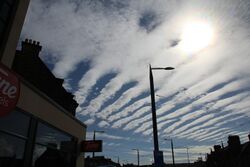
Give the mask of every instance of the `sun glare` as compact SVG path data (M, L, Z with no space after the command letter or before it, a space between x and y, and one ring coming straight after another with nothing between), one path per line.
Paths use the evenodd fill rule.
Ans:
M181 42L180 44L183 51L190 54L190 53L194 53L199 51L208 46L212 42L214 34L212 27L208 24L201 22L192 22L194 23L189 23L184 26L184 27L181 38Z

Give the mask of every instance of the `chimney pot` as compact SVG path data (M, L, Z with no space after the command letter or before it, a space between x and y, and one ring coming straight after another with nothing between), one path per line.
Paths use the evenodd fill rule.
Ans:
M38 56L38 55L42 48L43 47L39 45L40 43L34 40L34 41L31 39L24 39L26 40L22 42L22 53L23 51L24 55L27 55Z
M240 145L241 143L240 144L240 139L238 135L230 135L228 138L228 143L229 147L236 147Z

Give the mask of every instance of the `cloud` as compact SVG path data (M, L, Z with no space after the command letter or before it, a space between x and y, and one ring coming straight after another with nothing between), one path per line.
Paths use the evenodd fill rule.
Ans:
M98 123L98 126L102 128L104 127L108 127L110 124L109 123L105 121L102 121Z
M115 135L99 134L108 139L122 140L129 135L134 135L139 139L152 135L151 122L150 94L149 90L148 65L157 66L172 66L176 69L172 71L153 71L156 94L162 96L156 98L158 128L160 137L170 135L184 142L194 141L201 142L211 142L218 139L224 133L236 133L242 135L248 131L247 126L232 126L239 120L247 122L250 116L249 107L250 73L249 40L250 13L248 9L249 0L242 0L202 1L197 0L183 1L166 0L130 1L91 1L65 0L54 2L38 0L31 2L22 33L22 38L30 38L40 41L43 48L41 58L53 67L53 73L58 77L65 78L64 87L73 93L79 105L77 109L77 115L91 130L99 127L107 129ZM197 21L208 22L214 29L214 40L205 48L193 54L186 54L181 48L181 36L184 24ZM103 83L103 78L111 74L115 74ZM81 64L85 64L83 69Z
M99 135L101 136L101 137L115 140L130 140L130 138L129 137L117 136L104 133Z
M111 147L109 146L113 147L111 146L118 147L122 144L118 143L104 143L104 145Z
M123 129L125 130L129 130L133 129L137 127L141 124L145 122L150 119L151 119L151 114L149 114L141 118L137 119L136 119L132 121L127 124L126 125Z
M148 112L148 106L147 106L145 107L144 107L140 109L139 110L134 112L134 114L132 114L132 115L119 120L113 123L112 127L120 127L125 124L132 121L132 120L140 117L146 113Z
M116 140L130 140L130 138L129 137L125 137L121 136L108 134L107 132L103 133L98 133L98 138L102 138ZM87 132L87 138L92 139L93 137L94 132Z
M91 119L93 118L89 119L83 122L86 123L84 124L90 125L94 123L95 121L95 119Z

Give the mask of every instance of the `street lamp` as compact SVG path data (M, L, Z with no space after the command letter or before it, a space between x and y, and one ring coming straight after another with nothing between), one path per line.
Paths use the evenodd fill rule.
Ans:
M115 156L113 157L117 158L117 164L120 164L119 156Z
M140 166L140 159L139 155L140 157L139 153L139 149L133 149L131 150L136 150L137 152L137 157L138 167Z
M95 140L95 133L105 133L105 131L95 130L94 129L93 138L94 142ZM95 156L95 152L93 152L92 155L93 159Z
M189 147L186 147L187 151L187 155L188 165L190 167L190 163L189 154Z
M174 154L173 141L172 139L164 139L170 141L171 141L171 146L172 154L173 166L175 167L175 163Z
M152 68L150 64L149 66L149 72L150 88L151 98L152 116L153 131L154 147L154 162L156 167L162 167L164 165L163 156L163 152L161 151L159 151L158 137L157 122L156 114L155 99L154 83L153 78L152 70L171 70L175 69L172 67L168 67L162 68L163 67Z

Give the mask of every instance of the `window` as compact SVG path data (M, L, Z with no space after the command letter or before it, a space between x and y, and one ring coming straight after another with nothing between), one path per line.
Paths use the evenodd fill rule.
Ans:
M58 147L55 148L60 149L61 149L62 142L70 142L72 137L58 130L48 126L42 123L38 123L36 139L36 142L43 145L54 144Z
M24 158L25 147L27 140L28 130L29 126L30 118L22 113L17 111L13 111L8 115L4 117L0 117L0 166L3 167L21 167L23 166Z
M0 130L7 132L13 133L17 135L25 138L26 137L27 137L29 126L30 117L22 113L17 111L12 111L14 112L8 113L10 114L4 117L0 117Z
M33 166L38 167L47 167L48 165L52 165L56 164L62 167L68 167L75 166L76 154L76 141L73 137L54 128L46 125L42 123L38 123L35 148L33 155Z
M24 155L25 145L25 140L0 132L0 166L3 167L16 167L23 166Z
M72 136L53 127L39 121L39 119L29 116L18 110L16 110L3 117L0 117L0 167L23 167L32 164L33 167L41 167L56 166L60 165L60 167L74 167L76 163L76 147L77 139Z

